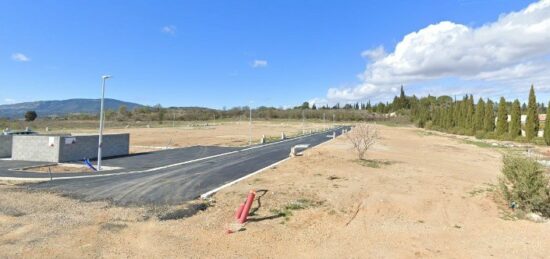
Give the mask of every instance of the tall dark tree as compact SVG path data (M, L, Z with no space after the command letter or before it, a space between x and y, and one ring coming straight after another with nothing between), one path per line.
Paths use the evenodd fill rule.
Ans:
M37 113L34 111L28 111L24 114L25 120L25 121L29 121L27 122L34 121L37 117Z
M509 133L511 138L513 139L519 136L521 136L521 109L519 100L516 99L513 103L512 106L511 115L511 119L509 127Z
M483 99L481 97L478 101L476 108L475 115L475 123L474 123L476 132L477 131L479 130L483 131L484 130L484 126L485 108L485 103Z
M499 137L500 136L508 132L508 127L507 123L508 115L506 109L506 102L504 97L501 97L499 103L497 115L497 124L496 133Z
M486 105L485 108L484 128L486 132L493 132L495 127L495 123L494 109L493 102L490 100L488 100Z
M539 128L538 109L536 101L536 98L533 85L532 85L530 89L529 98L527 109L527 119L525 127L526 135L527 140L531 140L535 137L537 136Z

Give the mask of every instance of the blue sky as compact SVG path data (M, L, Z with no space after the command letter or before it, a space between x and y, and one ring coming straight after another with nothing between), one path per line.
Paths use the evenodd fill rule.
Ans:
M486 60L483 54L470 58L480 64L461 63L461 70L434 65L465 61L463 53L455 53L446 60L447 49L422 54L422 59L409 54L419 53L418 49L411 50L404 37L411 34L421 40L412 41L415 47L431 42L449 38L448 34L441 36L441 28L451 35L467 36L488 46L503 39L493 40L477 34L500 36L499 19L505 19L510 12L520 12L534 2L521 0L379 1L74 1L12 1L0 0L0 104L26 101L100 97L100 75L111 74L115 77L108 82L107 97L153 105L159 103L165 106L205 106L217 108L249 105L292 106L307 100L323 103L388 99L402 83L410 93L461 94L465 92L480 93L488 97L500 95L523 98L523 86L527 87L533 82L545 84L549 59L547 50L534 47L521 53L523 58L505 56L512 51L491 50L491 59L500 60L502 64ZM508 15L513 22L518 21L526 27L545 24L550 7L537 8L538 18L525 24L521 22L535 15ZM547 36L535 31L526 38L538 44L547 43ZM451 45L447 48L478 53L474 48ZM422 68L429 56L438 62ZM502 79L502 73L517 75ZM498 28L483 30L484 24ZM401 43L403 51L396 51L396 45ZM412 65L404 70L399 64ZM546 89L541 85L540 92L544 95Z

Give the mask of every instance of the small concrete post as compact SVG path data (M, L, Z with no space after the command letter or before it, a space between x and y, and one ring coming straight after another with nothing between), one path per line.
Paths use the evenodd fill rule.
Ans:
M262 137L260 141L260 144L265 144L266 142L266 140L265 135L262 135Z
M45 130L47 132L49 132L49 127L46 127Z
M283 132L281 132L281 140L283 140L287 137L285 137L285 133Z
M26 126L25 130L26 132L30 131L28 126L27 128Z
M334 130L332 138L333 139L337 138L336 137L336 133Z

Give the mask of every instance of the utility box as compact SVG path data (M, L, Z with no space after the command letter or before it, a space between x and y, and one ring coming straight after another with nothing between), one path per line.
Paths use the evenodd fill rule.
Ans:
M93 159L97 158L98 143L99 135L71 136L55 136L39 135L31 136L17 135L13 136L12 159L15 160L32 161L55 162L68 162L82 160L86 158ZM129 134L109 134L103 136L102 156L107 157L129 155Z

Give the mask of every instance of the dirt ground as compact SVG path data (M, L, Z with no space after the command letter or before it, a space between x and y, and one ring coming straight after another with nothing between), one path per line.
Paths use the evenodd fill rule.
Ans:
M48 193L30 193L16 186L0 184L0 257L118 258L123 257L170 258L179 257L244 258L410 258L414 257L451 258L546 258L550 252L550 224L511 219L509 210L495 199L495 189L501 165L501 149L482 147L451 138L429 134L418 129L378 126L381 139L368 154L368 160L360 163L356 160L349 143L342 137L305 152L304 156L296 157L224 190L214 196L209 208L188 218L160 221L158 215L176 215L180 207L135 208L115 207L105 202L86 203ZM231 234L225 232L233 226L234 211L250 189L256 189L261 199L253 205L254 214L241 231Z
M173 127L155 128L106 128L106 133L130 133L130 145L131 153L153 151L166 148L170 148L185 147L199 145L232 146L243 146L248 145L250 131L248 122L225 122L213 124L213 123L208 124L204 122L198 123L190 123ZM301 133L304 129L306 131L333 126L329 123L325 124L312 122L303 123L295 121L255 121L252 125L252 137L253 143L258 143L264 134L267 138L280 139L282 131L288 136L294 136ZM71 130L71 133L82 134L96 134L96 130L77 130Z

